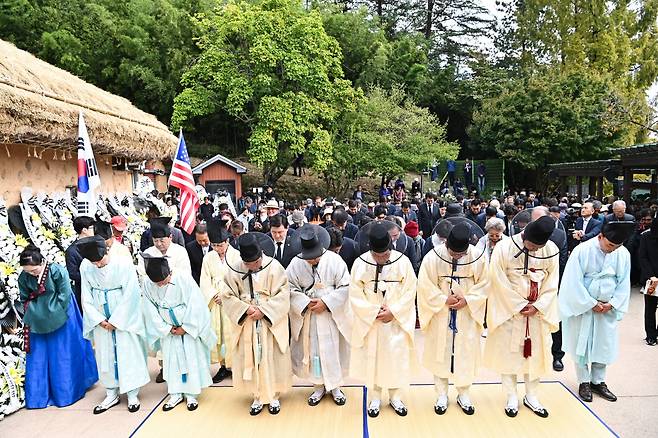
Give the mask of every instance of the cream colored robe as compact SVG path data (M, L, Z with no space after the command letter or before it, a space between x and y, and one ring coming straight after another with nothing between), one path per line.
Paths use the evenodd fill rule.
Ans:
M211 315L211 324L217 337L217 344L211 348L211 363L223 363L227 368L231 368L231 358L230 349L232 334L232 327L228 318L222 306L215 303L214 299L215 295L220 294L226 291L226 286L224 282L224 277L229 269L225 260L221 260L219 254L215 251L211 250L204 257L202 264L200 280L200 287ZM226 252L225 257L239 259L239 252L229 245Z
M515 257L519 252L517 246L523 249L522 234L517 234L511 238L498 243L490 261L488 276L489 286L487 321L488 335L484 355L484 364L502 374L529 374L532 381L550 372L552 364L551 348L552 344L551 332L557 331L559 327L558 301L557 297L559 272L558 265L558 256L547 259L528 258L528 273L524 274L524 254ZM527 297L529 293L531 279L538 283L539 297L533 305L538 309L538 313L529 318L529 328L532 346L532 355L527 358L522 357L526 326L526 317L519 313L522 308L528 304ZM541 257L557 254L559 250L553 242L549 241L544 247L530 254Z
M351 340L350 377L364 381L368 387L378 386L383 389L402 388L409 386L411 371L414 358L415 301L417 280L411 263L407 257L393 249L390 260L398 260L382 267L376 294L374 286L376 268L374 260L370 252L361 255L355 262L352 268L349 294L351 310L354 315ZM386 304L394 315L394 319L388 323L377 321L376 317L382 305Z
M351 319L348 313L348 302L350 275L346 264L338 254L327 250L322 256L315 270L303 259L294 257L286 271L290 287L290 301L291 351L293 371L296 376L309 380L315 385L324 385L327 391L343 386L343 377L347 375L349 367L349 343L351 328ZM312 298L321 298L328 310L318 314L311 312L307 308Z
M482 332L485 312L486 294L485 288L475 286L485 281L487 263L483 254L478 260L483 250L470 245L467 254L457 261L462 264L478 259L473 263L457 267L456 271L452 274L452 264L445 261L452 260L445 245L437 249L443 260L434 251L430 251L424 259L420 268L418 282L417 297L420 325L425 337L424 353L422 359L423 365L435 375L441 378L451 378L457 387L469 386L477 375L477 370L480 359L480 336ZM457 330L454 342L454 374L450 371L452 354L453 332L449 329L450 309L445 303L451 293L451 274L460 279L452 280L452 290L454 294L463 296L468 304L457 312L456 322Z
M222 297L224 310L233 328L230 348L232 357L233 383L236 388L250 393L264 403L269 403L292 386L292 377L290 351L288 347L289 339L288 314L290 306L290 295L286 274L279 262L263 254L263 269L251 275L255 298L252 300L248 277L229 268L224 278L226 290ZM250 305L256 305L266 316L259 322L247 318L246 313ZM241 260L231 265L241 272L248 272Z

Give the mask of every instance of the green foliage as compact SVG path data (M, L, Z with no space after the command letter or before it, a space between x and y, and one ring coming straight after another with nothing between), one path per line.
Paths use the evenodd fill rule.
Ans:
M334 161L324 174L327 184L338 193L345 189L341 184L347 184L364 175L390 177L424 169L432 159L443 160L456 157L459 149L458 144L445 141L445 127L426 109L419 107L399 88L393 88L390 92L377 87L372 89L354 112L346 114L340 129L335 135Z
M297 1L281 0L265 0L254 4L242 1L231 1L198 19L200 57L182 77L184 90L176 97L172 122L174 128L187 124L195 118L207 116L220 110L245 123L250 128L248 155L252 161L263 168L266 181L273 183L284 173L296 155L304 153L307 164L322 172L331 161L332 147L330 131L341 112L353 110L357 93L343 76L340 48L336 41L324 32L320 13L304 11Z
M577 161L595 159L607 156L609 148L622 147L629 139L629 130L620 116L609 103L618 97L608 80L583 72L558 73L543 74L524 79L511 81L500 95L484 101L481 109L474 114L474 127L472 134L482 146L504 158L529 169L539 169L552 162Z

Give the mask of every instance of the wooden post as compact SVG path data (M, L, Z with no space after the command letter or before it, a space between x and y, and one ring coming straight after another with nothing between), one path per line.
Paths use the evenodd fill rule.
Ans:
M597 195L598 199L602 201L604 196L604 178L605 177L601 176L599 178L598 176L597 189Z
M623 199L627 205L630 205L633 181L633 170L629 167L623 167L623 189L622 193Z
M589 189L589 196L592 197L596 196L596 178L595 178L591 176L588 177Z
M578 198L577 202L582 202L582 176L576 176L577 194L577 198Z

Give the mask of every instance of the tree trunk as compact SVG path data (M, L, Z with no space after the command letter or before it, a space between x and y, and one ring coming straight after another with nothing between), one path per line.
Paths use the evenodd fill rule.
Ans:
M433 12L434 4L434 0L427 0L426 23L424 32L425 38L429 40L431 38L432 28Z

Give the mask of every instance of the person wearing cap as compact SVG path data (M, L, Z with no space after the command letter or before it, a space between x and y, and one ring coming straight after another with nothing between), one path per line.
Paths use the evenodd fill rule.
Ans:
M97 367L91 344L82 335L82 321L66 269L60 265L48 262L37 247L30 244L20 253L19 262L22 269L17 281L20 294L20 302L15 305L23 310L23 348L25 352L25 406L29 409L38 409L53 406L61 407L68 406L83 398L86 392L98 380Z
M292 260L286 271L290 288L290 307L291 347L292 366L294 374L300 378L309 380L315 387L308 399L309 406L317 406L326 393L330 393L336 405L344 405L346 401L345 395L341 390L349 365L349 341L351 329L351 318L348 317L347 304L350 276L347 266L338 254L328 250L330 243L330 237L327 231L316 225L306 224L295 234L295 244L302 252Z
M191 264L186 248L172 241L172 229L169 224L170 217L158 217L150 220L151 225L150 232L154 247L150 247L143 251L143 254L153 257L167 257L171 270L175 272L180 271L186 272L191 274ZM146 275L143 258L139 256L138 261L138 271L142 277Z
M474 246L470 244L471 228L478 225L461 222L451 229L445 244L427 254L422 263L419 274L417 296L420 327L425 337L425 346L422 363L434 376L437 399L433 408L438 415L443 415L448 407L448 391L449 379L453 380L458 392L457 403L466 415L471 415L476 411L469 397L469 389L477 374L477 370L480 359L480 339L485 315L486 287L482 287L485 282L487 264L483 256L484 248Z
M238 390L252 395L253 402L250 408L250 415L257 415L262 411L264 404L269 404L268 411L273 415L279 414L281 407L279 397L292 386L292 376L289 337L288 315L290 307L290 294L286 274L281 264L263 252L263 245L269 245L270 254L274 254L274 246L272 240L261 233L247 233L239 237L237 242L240 258L226 260L229 268L224 278L226 289L222 296L222 305L231 323L233 336L231 348L233 371L233 385Z
M141 406L138 397L139 389L150 381L147 366L145 344L145 327L141 309L141 291L134 265L123 257L115 257L109 254L105 240L100 236L94 236L78 241L80 252L84 259L81 265L82 292L83 306L83 336L94 343L100 381L106 390L106 398L94 408L94 414L100 414L120 403L120 394L127 394L129 412L137 412Z
M126 218L122 216L112 216L111 221L112 233L116 241L124 245L128 249L131 254L133 253L133 243L124 234L128 226L128 222Z
M584 401L591 402L594 393L609 401L616 401L616 397L607 387L604 380L607 366L616 360L618 353L618 340L617 325L628 310L630 295L630 254L622 244L635 231L635 223L630 221L605 222L598 237L576 247L572 253L566 265L560 288L559 305L562 328L564 350L572 356L576 366L576 371L579 384L579 395Z
M413 265L419 267L422 260L422 255L424 251L425 241L419 233L419 227L416 221L413 220L405 224L404 232L411 240L410 244L413 244L414 248L415 258L412 262Z
M354 315L351 340L350 376L365 382L370 402L368 406L368 416L375 417L379 416L381 402L384 392L388 391L390 405L399 416L407 416L407 409L401 399L401 391L408 389L414 353L414 335L416 318L415 301L417 280L410 260L400 252L391 249L391 238L388 228L395 225L384 220L369 223L361 232L366 232L368 250L357 259L352 267L349 295L350 305Z
M217 344L217 338L211 324L211 318L204 296L190 273L182 271L172 271L169 266L167 257L151 257L145 256L144 260L147 277L144 281L144 290L142 308L145 323L148 347L154 349L158 344L162 352L163 377L167 384L169 398L163 406L163 411L169 411L182 402L184 396L188 411L197 410L199 396L203 388L210 386L212 382L209 359L210 351Z
M94 234L102 237L105 241L109 253L113 258L120 257L124 258L132 263L133 261L132 255L127 247L115 239L112 230L112 224L102 221L96 221L94 228Z
M549 239L556 227L552 218L545 216L529 223L520 233L497 244L491 258L487 284L488 296L487 322L488 334L483 357L484 364L501 374L503 387L507 397L505 412L508 417L515 417L518 412L517 375L521 373L524 377L526 393L522 403L540 417L548 417L548 412L538 399L539 379L551 371L551 333L557 330L559 321L557 298L559 273L558 248Z
M211 314L211 324L217 337L217 342L210 350L211 363L220 363L219 371L213 376L213 383L219 383L231 375L231 358L230 351L232 328L225 311L223 311L221 295L225 290L224 276L228 270L226 257L239 257L238 253L229 243L231 235L224 225L223 221L217 221L213 220L207 224L209 238L212 250L204 257L201 270L200 286Z
M290 224L290 228L296 230L302 227L307 221L306 217L303 211L296 208L288 217L288 223Z

